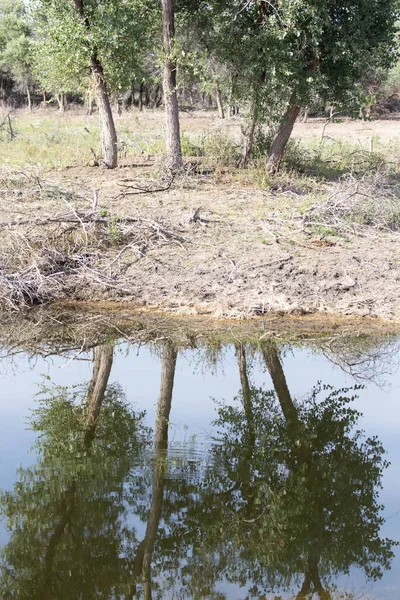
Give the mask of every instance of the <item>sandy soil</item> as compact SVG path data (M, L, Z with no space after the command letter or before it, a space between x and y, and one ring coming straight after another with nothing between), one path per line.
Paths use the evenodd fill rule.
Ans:
M82 198L71 201L72 210L91 205L94 189L98 194L97 211L106 211L116 219L136 217L162 225L173 237L159 235L157 243L112 245L98 253L86 273L66 272L63 285L63 297L75 300L105 300L143 305L181 314L207 314L215 316L244 318L268 313L295 314L323 313L377 318L400 322L400 250L398 233L372 230L363 234L329 238L305 231L297 208L307 200L307 191L278 185L265 190L245 186L223 170L210 175L199 172L176 183L168 190L143 193L129 186L139 184L135 178L154 172L153 161L138 157L112 172L99 168L75 167L46 174L46 184L75 190ZM18 189L2 188L0 196L0 205L3 227L0 231L0 244L8 242L11 235L18 235L35 248L47 233L32 225L19 227L14 223L57 215L66 210L65 200L54 197L46 200ZM360 137L366 144L372 130L391 139L400 128L400 120L375 123L354 123L352 134L348 124L329 124L329 135ZM323 126L322 121L296 125L296 135L319 135ZM327 184L320 184L320 193L328 193ZM290 212L290 226L282 218ZM93 274L99 272L108 274L103 279Z
M271 191L245 190L234 184L197 181L195 190L176 188L167 191L120 197L120 185L129 185L127 169L112 173L98 169L70 169L52 176L65 185L83 187L90 202L92 188L99 190L99 208L110 212L118 219L128 216L139 217L159 223L175 235L175 239L162 239L142 250L136 247L112 246L98 255L90 270L110 273L107 280L71 272L65 275L64 297L78 300L116 300L155 307L182 314L209 314L220 317L245 317L269 313L302 314L318 312L344 315L376 317L400 322L400 251L398 235L373 233L369 236L327 241L301 231L301 221L295 222L290 233L280 225L277 196ZM6 209L8 219L54 215L65 210L65 205L55 200L44 205L34 200L29 202L17 201ZM194 222L190 220L198 207L200 219ZM35 230L35 244L42 234Z

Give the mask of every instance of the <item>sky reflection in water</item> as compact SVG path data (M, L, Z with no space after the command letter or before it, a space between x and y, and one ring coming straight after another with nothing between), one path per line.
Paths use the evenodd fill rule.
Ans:
M365 389L337 392L341 388L354 386L358 381L329 359L306 348L281 350L274 344L265 344L261 351L239 345L227 347L215 365L204 350L179 350L167 342L155 348L129 348L125 343L101 346L78 362L62 357L31 362L20 356L2 368L1 387L0 481L3 513L0 598L42 599L115 598L260 598L277 595L305 598L312 593L321 598L340 597L344 591L364 592L367 597L400 598L400 580L394 540L400 539L398 482L400 473L399 422L397 355L392 351L379 367L369 365L361 375L368 378ZM318 380L333 388L311 393ZM365 436L356 436L359 429L365 430ZM34 397L44 383L41 396Z

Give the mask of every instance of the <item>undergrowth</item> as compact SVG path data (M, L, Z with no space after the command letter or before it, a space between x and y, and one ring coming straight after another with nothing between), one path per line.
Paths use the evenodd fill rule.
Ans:
M208 127L192 118L185 121L182 130L182 150L189 168L177 186L186 186L194 191L199 184L196 174L205 174L208 181L217 185L221 182L234 184L244 188L264 189L269 195L269 202L287 218L294 214L310 219L315 224L306 226L322 235L327 232L338 231L344 224L353 228L368 227L389 231L400 230L400 174L399 163L400 143L395 140L383 145L377 137L361 141L357 139L346 141L330 137L323 128L319 138L294 139L289 142L279 174L272 176L265 171L265 159L271 140L271 134L264 128L256 129L251 159L246 169L237 169L241 149L239 123L208 121ZM97 115L88 116L72 110L63 114L51 109L34 112L18 111L10 113L11 132L9 126L0 129L0 162L11 170L25 169L43 174L46 170L74 165L83 166L100 153ZM129 157L165 156L163 117L161 111L138 113L133 111L116 118L119 140L119 156L129 164ZM21 193L24 183L22 175L17 183L5 173L0 182L2 189L12 193L16 187L19 200L29 201L29 193ZM118 245L121 240L119 223L110 221L107 234L108 244ZM41 190L42 200L46 202L49 191Z

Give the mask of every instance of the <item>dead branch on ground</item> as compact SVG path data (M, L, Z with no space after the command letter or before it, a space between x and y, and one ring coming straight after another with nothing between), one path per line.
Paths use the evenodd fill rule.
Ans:
M304 214L302 220L302 227L305 232L312 226L324 227L333 229L338 233L347 233L364 236L373 236L373 230L392 233L400 230L400 187L388 181L387 174L379 170L374 173L370 173L358 178L351 174L341 180L335 187L334 191L322 203L311 206Z
M61 212L44 214L40 212L38 216L30 216L28 211L6 219L0 220L0 234L3 238L0 247L0 306L15 310L26 304L44 304L68 296L68 289L77 285L81 289L92 285L124 294L129 293L129 286L124 280L123 273L128 266L148 255L150 251L162 245L174 244L184 248L185 239L181 230L167 223L137 215L121 217L99 207L96 193L95 198L81 197L78 202L71 190L57 190L56 192L68 210ZM39 177L36 182L27 176L30 193L53 193ZM133 258L129 264L122 265L122 259L129 250ZM102 258L106 250L108 257L107 262Z

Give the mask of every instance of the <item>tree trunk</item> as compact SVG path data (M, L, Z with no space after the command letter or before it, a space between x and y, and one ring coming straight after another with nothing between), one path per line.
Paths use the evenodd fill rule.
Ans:
M122 116L122 101L118 94L115 97L115 106L116 112L118 116Z
M29 88L26 89L27 95L28 109L31 113L32 109L31 94Z
M64 112L65 107L64 102L64 94L62 93L56 95L57 101L59 106L59 110L60 112Z
M117 167L117 137L110 101L107 90L102 66L96 55L91 56L91 71L95 86L97 104L99 112L100 134L104 165L109 169Z
M177 66L173 56L173 48L175 32L174 25L174 7L173 0L162 0L163 39L164 55L164 73L163 82L166 122L167 167L172 174L180 170L183 165L180 134L179 114L176 87L176 76Z
M146 108L149 108L150 106L150 94L149 87L147 86L145 86L145 104Z
M274 174L278 172L284 151L289 140L296 120L300 112L300 107L296 102L294 93L289 101L289 105L283 118L269 150L266 166L267 172Z
M128 90L123 94L122 99L122 106L125 111L130 107L133 105L134 97L134 89L132 85L131 89Z
M309 105L306 105L304 108L304 112L302 121L303 123L307 123L309 114L309 109L310 109Z
M91 116L93 113L93 104L92 91L93 90L89 89L87 99L87 109L86 111L88 116Z
M218 111L218 115L220 119L224 119L225 117L224 110L222 102L222 95L221 91L219 87L217 87L216 92L216 99Z
M117 165L117 136L109 97L105 81L103 68L95 50L90 59L90 67L95 89L97 104L99 112L100 134L104 165L109 168L115 168ZM81 20L82 20L89 34L91 31L91 26L90 21L85 11L84 0L74 0L75 10Z
M47 108L47 103L46 90L43 90L43 108Z
M139 88L139 94L138 101L139 111L142 112L143 110L143 82L141 82Z
M237 164L238 168L246 168L250 157L254 141L254 135L257 122L258 114L256 102L254 100L250 116L250 120L244 130L244 141L241 156Z
M160 104L161 105L163 97L163 92L162 85L161 87L158 83L155 88L154 95L154 100L153 105L155 108L159 108Z

